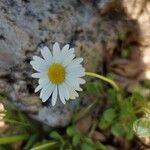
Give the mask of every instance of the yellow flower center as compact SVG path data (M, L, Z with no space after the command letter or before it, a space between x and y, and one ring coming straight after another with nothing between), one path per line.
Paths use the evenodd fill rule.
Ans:
M48 72L48 76L50 81L54 84L59 84L63 82L65 78L65 68L60 64L56 64L58 63L54 64L53 64L49 67Z

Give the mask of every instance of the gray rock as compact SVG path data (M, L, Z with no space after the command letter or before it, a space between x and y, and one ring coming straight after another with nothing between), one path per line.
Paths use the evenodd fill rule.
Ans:
M111 13L109 12L112 11L112 10L118 8L116 7L120 6L120 0L98 0L97 5L101 14Z
M70 122L74 109L74 105L67 103L68 107L60 104L54 108L43 106L40 100L34 93L34 89L37 85L37 81L31 78L31 74L34 72L29 62L34 54L39 55L39 48L45 44L51 48L53 43L57 41L60 42L61 46L67 43L71 43L71 47L75 47L77 56L80 56L84 58L84 65L87 71L96 71L94 70L102 71L102 57L104 51L112 53L117 44L118 33L126 34L128 27L128 23L124 21L125 19L119 14L115 14L116 18L112 18L111 14L106 16L101 16L98 10L103 10L103 8L108 6L112 0L98 1L88 0L87 5L85 0L78 1L70 0L27 0L29 1L21 0L1 0L0 4L0 73L1 79L5 81L0 83L0 87L3 87L5 82L9 88L5 87L0 93L4 93L22 110L27 112L30 116L51 126L65 126ZM77 104L79 101L75 101Z
M45 123L46 124L51 126L52 127L62 127L66 126L71 119L72 113L66 106L62 105L61 106L49 107L45 107L45 106L40 109L38 113L39 114L33 115L32 113L31 117L37 120Z
M22 62L23 56L24 51L23 50L29 42L29 38L26 32L23 31L19 28L12 22L8 20L8 19L3 16L0 16L0 75L2 71L5 71L17 65Z

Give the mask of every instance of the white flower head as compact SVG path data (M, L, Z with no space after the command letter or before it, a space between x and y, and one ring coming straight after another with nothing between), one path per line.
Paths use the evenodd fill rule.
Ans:
M57 42L53 45L53 49L52 54L48 47L45 47L41 49L41 53L43 57L44 58L41 58L37 56L33 56L33 60L30 63L32 66L34 70L38 71L37 73L33 73L32 76L34 78L39 78L39 85L36 87L35 92L38 92L40 89L40 97L44 103L45 102L49 99L50 96L52 96L52 105L54 106L59 95L60 100L64 105L67 101L65 100L74 99L79 96L77 92L78 91L82 91L81 87L80 89L80 84L84 84L85 80L81 78L85 75L85 70L81 64L83 60L83 58L75 58L74 49L75 48L69 48L69 44L65 45L61 50L59 45Z

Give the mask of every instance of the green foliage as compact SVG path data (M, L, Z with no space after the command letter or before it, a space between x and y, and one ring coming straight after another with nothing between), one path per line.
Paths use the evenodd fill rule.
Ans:
M94 83L89 82L85 84L86 91L91 94L99 94L97 93L102 92L103 89L101 84L100 83L92 82Z
M112 108L108 109L104 112L104 120L106 120L106 121L111 123L115 118L117 114L116 113L114 109Z
M3 144L12 143L24 140L26 140L30 137L27 135L19 135L15 136L3 137L0 138L0 144Z
M109 93L108 98L110 101L110 107L104 111L102 116L100 119L98 126L101 129L106 129L110 128L112 134L117 137L121 137L121 136L125 137L130 140L131 139L134 137L133 123L136 121L137 117L137 110L142 107L146 105L147 103L144 99L142 95L141 95L137 92L134 93L130 96L126 96L121 92L117 92L113 90L110 90Z
M108 150L104 145L99 142L94 143L91 139L84 135L80 133L80 132L76 126L73 125L68 127L67 126L66 133L67 134L63 133L62 136L57 132L56 131L52 131L50 134L51 140L53 140L57 143L58 143L60 144L56 144L57 149L66 150L66 149L77 150L75 149L88 150L86 149L93 150L97 149L104 150Z
M81 140L80 135L77 134L73 136L72 140L73 146L75 146L79 145Z
M55 149L62 150L74 150L78 149L85 150L110 150L112 146L105 145L99 141L93 140L89 135L85 135L80 132L75 123L82 118L90 113L94 112L95 108L97 108L100 100L94 100L88 105L83 108L74 115L71 124L62 130L56 129L51 128L38 122L32 120L27 117L24 113L20 111L13 105L4 97L0 99L2 103L4 103L6 110L6 114L5 121L15 127L11 132L12 132L10 137L0 138L0 142L5 144L5 148L2 146L0 146L0 149L4 150L10 149L9 144L15 142L24 141L24 145L23 150L29 150L27 149L36 150L57 150ZM105 93L105 99L108 102L102 114L98 114L99 118L95 118L94 129L103 131L104 130L109 130L113 136L120 137L124 137L129 140L133 139L135 131L138 136L148 136L150 133L149 125L150 127L150 122L149 118L146 118L148 113L150 109L150 105L139 92L135 92L128 96L125 95L122 91L118 91L111 89L105 92L101 84L95 83L88 83L85 88L89 94L99 95ZM142 112L146 113L144 117L137 120L137 114Z
M90 145L86 143L83 143L81 146L81 150L93 150L93 147Z
M114 109L113 108L109 108L111 109L107 109L106 112L105 110L102 117L99 123L99 128L104 129L108 128L113 122L117 114L116 113Z
M54 131L53 130L50 134L50 136L52 139L59 140L63 140L61 136L58 132Z
M75 126L71 126L69 127L68 127L66 131L67 135L71 137L77 134L78 131L76 127Z
M143 86L146 88L150 89L150 80L148 79L146 80L144 80Z
M108 128L111 124L111 123L106 121L102 115L102 119L101 117L100 121L98 125L100 129L104 129Z
M117 137L122 136L125 134L123 127L123 125L122 124L118 122L119 123L116 122L112 125L111 130L112 134Z
M38 134L34 134L32 135L31 135L26 144L24 148L24 150L29 150L34 144L34 142L35 144L38 139Z

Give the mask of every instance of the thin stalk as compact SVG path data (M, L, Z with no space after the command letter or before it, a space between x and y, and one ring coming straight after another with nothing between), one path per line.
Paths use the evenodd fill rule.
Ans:
M56 142L52 142L44 144L43 144L39 146L31 148L31 150L40 150L48 148L50 148L50 147L55 145L59 143Z
M21 135L19 135L7 137L0 137L0 144L7 144L16 142L21 141L27 140L29 137L29 135L25 134Z
M24 126L28 126L29 128L30 125L25 123L14 120L3 118L4 121L8 123L18 124Z
M108 78L98 74L90 72L85 72L85 75L93 77L95 77L109 83L109 85L110 83L112 87L114 87L118 92L119 90L119 86L112 80Z

